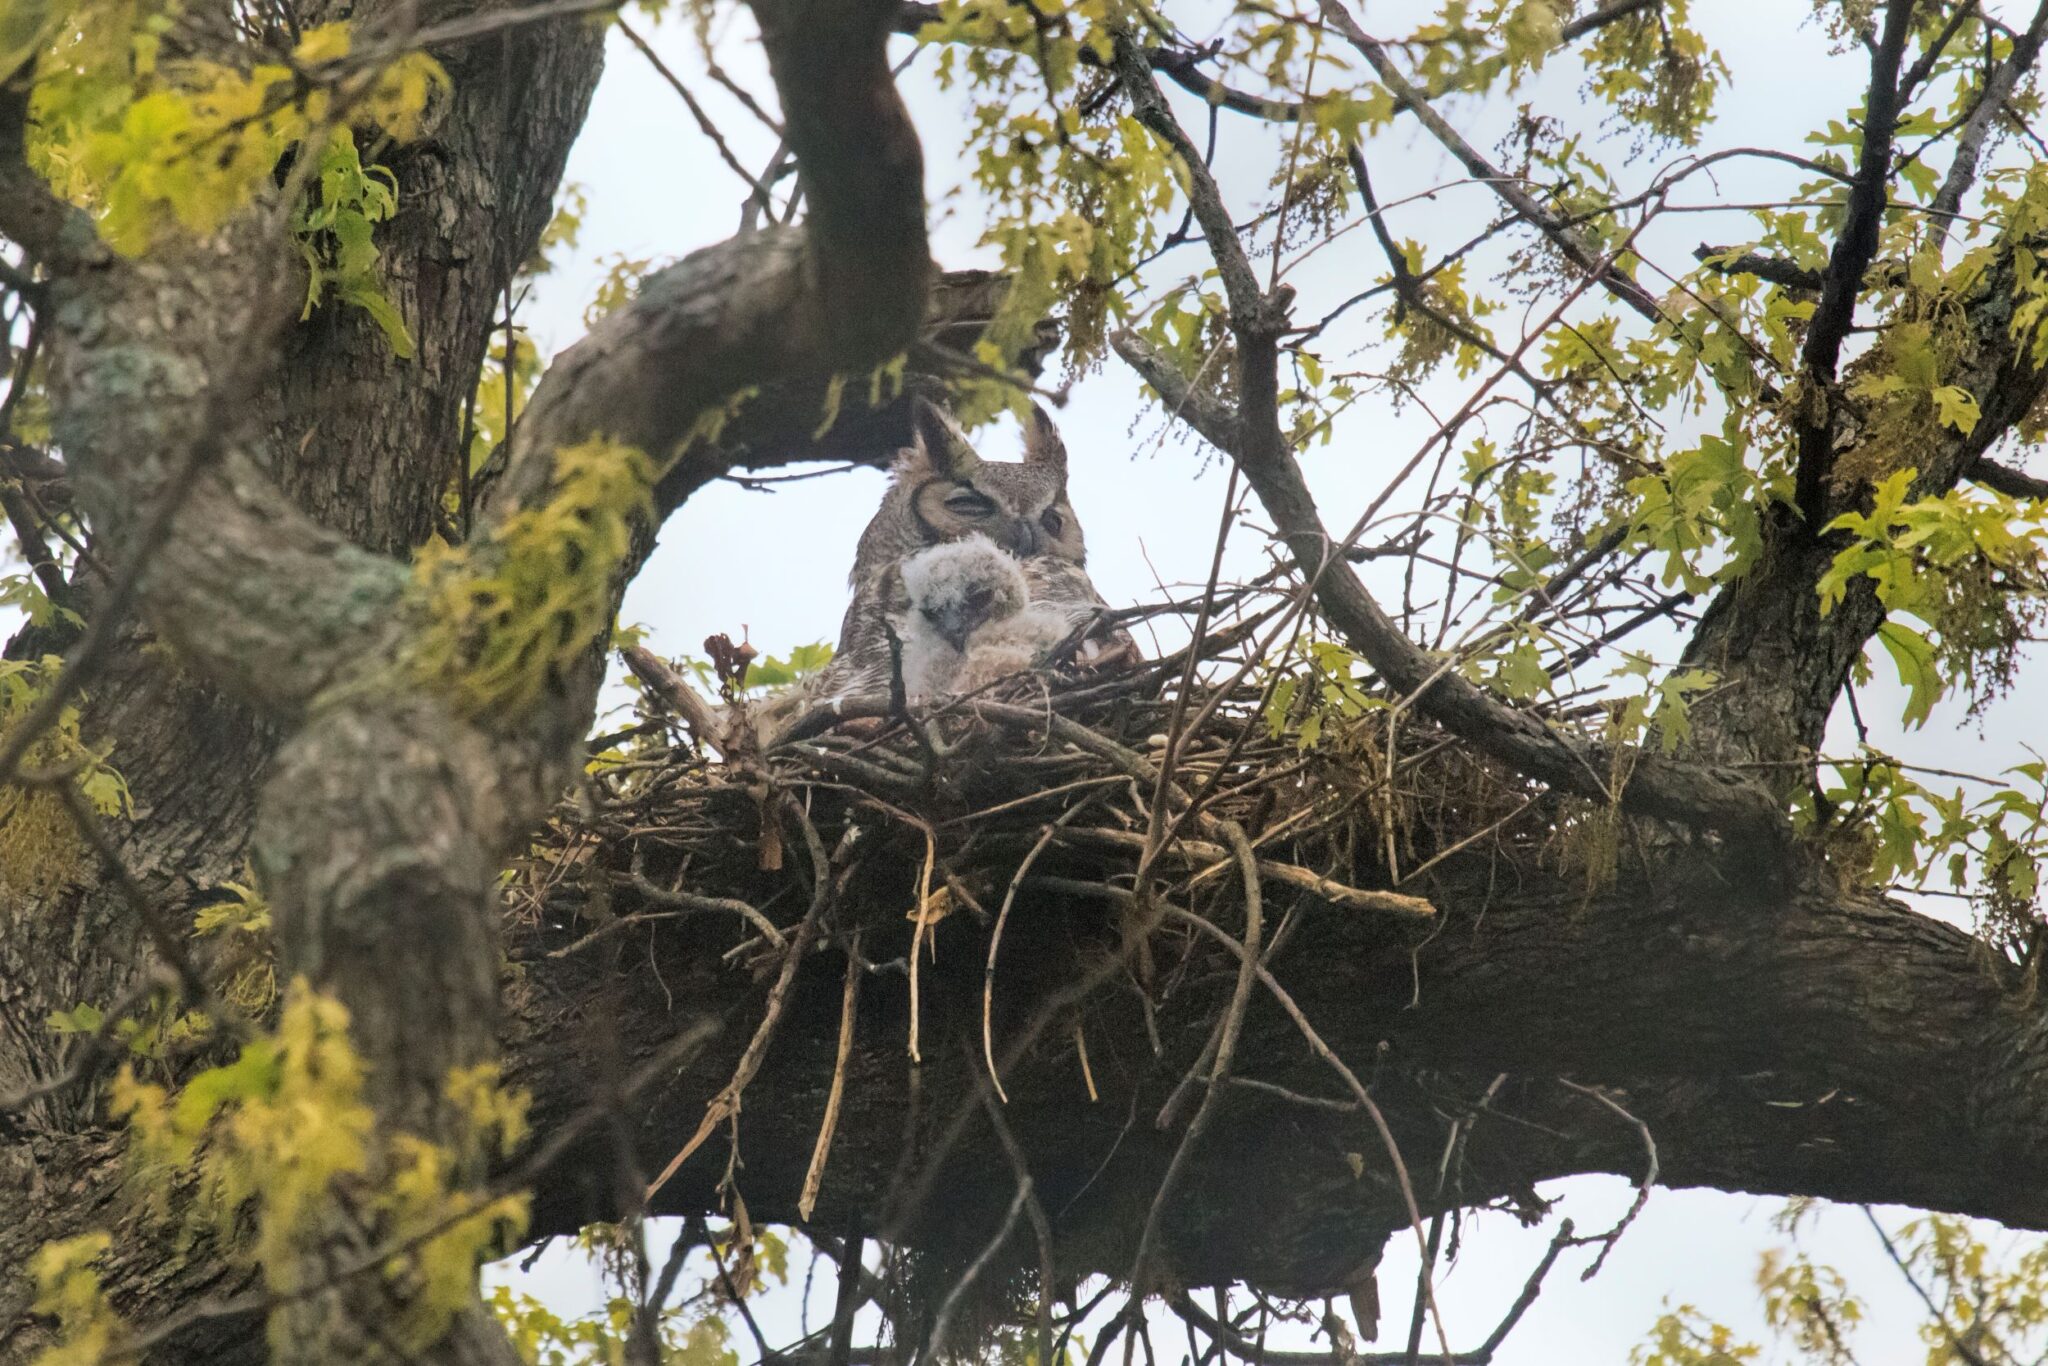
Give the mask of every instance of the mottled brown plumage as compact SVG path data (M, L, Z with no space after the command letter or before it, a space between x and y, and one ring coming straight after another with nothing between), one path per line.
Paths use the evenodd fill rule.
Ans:
M888 690L891 679L890 613L904 601L901 567L906 559L931 546L980 535L1021 561L1034 606L1053 606L1066 615L1070 630L1093 620L1105 604L1086 574L1084 535L1066 495L1067 456L1051 420L1035 407L1027 428L1022 462L983 461L950 418L934 406L920 402L914 411L914 443L897 456L888 492L862 535L850 579L855 593L843 620L837 655L808 691L817 700ZM1096 667L1135 658L1135 647L1122 628L1104 626L1092 631L1075 659Z

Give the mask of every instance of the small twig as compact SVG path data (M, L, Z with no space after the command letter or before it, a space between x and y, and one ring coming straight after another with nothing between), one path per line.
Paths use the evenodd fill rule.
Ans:
M1149 1263L1169 1199L1222 1099L1260 965L1260 948L1263 936L1262 894L1256 861L1241 828L1234 823L1220 821L1239 867L1246 925L1242 942L1231 940L1241 953L1241 963L1208 1073L1210 1083L1164 1173L1147 1214L1127 1281L1135 1294L1145 1294L1149 1287Z
M772 1362L775 1355L750 1308L731 1277L723 1256L714 1243L710 1250L721 1288L727 1300L736 1308L756 1345L760 1363Z
M947 1338L953 1316L966 1292L984 1271L1013 1231L1018 1220L1032 1197L1032 1183L1027 1175L1020 1180L1016 1194L998 1231L967 1269L942 1302L927 1341L925 1356L928 1360L934 1351L941 1350Z
M646 40L620 15L614 15L612 22L681 98L700 129L713 144L720 158L749 188L751 198L765 211L772 209L772 200L768 190L733 153L722 134L702 106ZM749 101L749 107L759 116L761 111Z
M785 1007L799 966L815 935L823 908L830 899L832 887L828 858L807 817L785 794L781 799L784 806L802 825L813 861L814 885L812 902L794 937L787 943L779 976L771 989L763 1017L734 1071L732 1079L707 1105L705 1117L693 1135L648 1186L644 1197L649 1201L724 1120L737 1112L741 1095L761 1065Z
M1372 1120L1390 1160L1407 1207L1419 1252L1426 1255L1427 1239L1413 1187L1395 1138L1381 1111L1353 1071L1315 1030L1301 1009L1262 963L1258 962L1254 948L1229 936L1203 917L1175 907L1165 907L1166 915L1194 926L1240 957L1242 963L1252 970L1296 1026L1315 1053L1337 1073ZM1443 1355L1450 1360L1451 1354L1440 1311L1436 1307L1433 1283L1424 1281Z
M1636 1129L1644 1145L1647 1159L1647 1170L1638 1185L1636 1197L1619 1222L1607 1232L1577 1241L1584 1243L1600 1242L1603 1246L1594 1261L1581 1276L1581 1281L1590 1281L1599 1271L1621 1236L1645 1206L1660 1173L1659 1157L1654 1138L1647 1124L1627 1110L1598 1088L1583 1085L1561 1078L1563 1086L1597 1100Z
M1061 816L1059 823L1046 825L1038 838L1022 860L1009 882L992 932L984 972L982 1011L983 1054L989 1077L998 1098L1006 1104L1008 1099L996 1069L992 1041L992 1001L996 962L1003 933L1018 891L1034 863L1053 839L1061 824L1084 807L1077 806Z
M1057 833L1096 804L1099 794L1091 794L1088 798L1072 807L1043 829L1038 839L1020 863L1009 882L992 932L984 973L984 986L982 1008L982 1029L985 1063L998 1097L1007 1103L994 1056L992 1042L992 1002L995 967L1002 936L1017 893L1038 858Z
M1096 1102L1100 1099L1089 1061L1084 1025L1077 1017L1074 1027L1074 1040L1077 1058L1090 1102Z
M860 985L864 974L860 971L858 949L859 937L856 933L845 973L839 1034L833 1075L819 1132L798 1203L799 1218L806 1223L810 1221L821 1187L827 1160L836 1130L855 1033Z
M106 1008L97 1027L80 1037L67 1066L56 1076L0 1097L0 1134L20 1133L20 1125L10 1117L44 1097L55 1095L91 1076L101 1064L125 1052L125 1043L116 1038L116 1032L137 1005L167 985L178 985L165 974L146 974Z
M921 866L914 928L909 957L909 1001L908 1052L913 1062L921 1062L920 1041L919 967L923 942L929 927L932 876L936 863L936 835L928 823L919 822L926 842L925 858Z
M1861 1205L1861 1209L1889 1256L1943 1332L1958 1355L1970 1366L1994 1366L1983 1354L1959 1335L1951 1325L1947 1314L1923 1285L1868 1205Z
M1056 1273L1052 1225L1033 1187L1024 1150L1003 1115L1002 1108L987 1086L980 1086L982 1104L1017 1179L1020 1195L1025 1201L1025 1210L1032 1224L1039 1252L1039 1291L1036 1315L1038 1361L1049 1365L1051 1304Z
M688 912L733 914L743 918L773 944L780 948L785 942L785 936L759 909L740 899L705 895L660 887L647 878L641 870L642 852L636 849L629 877L633 886L641 895L658 904L672 906Z
M726 725L718 710L703 698L677 670L645 647L633 646L620 652L621 658L637 678L688 727L699 742L722 758L729 744Z
M1437 909L1427 899L1394 892L1351 887L1293 864L1258 858L1255 863L1259 877L1292 886L1339 906L1386 913L1406 919L1433 919ZM1210 865L1196 874L1197 878L1217 876L1230 865L1230 852L1221 846L1198 840L1179 839L1161 852L1184 862L1200 862ZM1092 827L1065 832L1061 838L1140 849L1145 848L1145 837L1130 832Z

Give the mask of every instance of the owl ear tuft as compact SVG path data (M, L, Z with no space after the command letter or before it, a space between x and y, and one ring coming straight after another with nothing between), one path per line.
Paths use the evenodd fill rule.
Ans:
M1040 405L1032 403L1030 417L1024 422L1024 463L1051 468L1063 477L1067 471L1066 449L1052 421Z
M911 408L912 444L899 453L895 468L899 477L964 479L980 464L979 457L951 417L943 409L921 397L913 399Z

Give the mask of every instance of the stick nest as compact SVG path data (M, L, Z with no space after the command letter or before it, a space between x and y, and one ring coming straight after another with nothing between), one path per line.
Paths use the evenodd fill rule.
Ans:
M1201 911L1234 935L1242 884L1227 831L1244 832L1269 900L1284 907L1303 899L1386 921L1392 932L1430 931L1429 886L1461 861L1537 858L1601 839L1602 812L1569 810L1417 717L1379 703L1362 684L1330 679L1313 657L1259 680L1202 681L1245 633L1218 633L1193 671L1179 655L1109 680L1030 676L936 709L911 711L885 697L854 699L803 727L811 734L764 752L711 757L657 700L624 759L593 764L591 787L544 832L514 908L544 919L565 953L644 921L722 920L733 957L781 949L825 887L830 937L847 947L858 929L874 963L890 963L959 911L991 932L1009 902L1021 915L1053 897L1126 907L1141 896Z

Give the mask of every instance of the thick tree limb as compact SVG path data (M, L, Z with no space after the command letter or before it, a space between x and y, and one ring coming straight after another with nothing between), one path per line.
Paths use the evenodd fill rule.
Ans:
M1818 751L1830 715L1852 667L1886 616L1868 580L1857 580L1834 610L1823 615L1815 586L1832 565L1838 546L1812 536L1810 523L1782 508L1765 510L1764 550L1754 568L1715 594L1684 651L1686 665L1713 670L1721 684L1694 715L1695 735L1707 753L1722 761L1793 765L1777 769L1787 783L1804 780L1796 762ZM1934 496L1983 470L1983 455L2024 417L2043 393L2044 373L2032 363L2033 336L2013 337L2011 322L2020 254L2039 251L2039 241L2009 232L1961 305L1973 339L1944 376L1980 398L1983 414L1968 435L1944 427L1928 430L1913 451L1915 497ZM1897 455L1882 430L1870 439L1878 448L1857 453L1863 468L1888 468ZM1850 506L1862 493L1860 484L1832 492L1836 507ZM2006 490L2023 497L2028 487L2015 473Z
M401 213L377 232L383 287L416 336L415 357L398 360L380 329L334 304L292 331L248 402L254 455L303 509L362 548L405 553L426 535L461 441L464 400L473 390L497 298L549 219L555 187L601 65L601 34L575 20L510 31L502 41L439 53L455 84L445 121L429 140L387 150L383 157L398 182ZM124 861L168 916L181 922L224 881L244 881L257 776L272 757L275 733L177 666L157 636L133 625L119 633L86 694L82 726L95 743L113 742L139 818L115 825ZM117 1301L140 1321L241 1290L237 1269L134 1223L91 1082L53 1090L24 1113L30 1143L0 1150L0 1220L18 1239L0 1253L0 1359L29 1358L49 1343L48 1326L27 1315L29 1257L41 1240L112 1227L120 1251L107 1270ZM49 1012L83 1001L117 1002L147 989L154 966L121 899L88 876L45 897L10 897L0 911L0 1089L63 1070L66 1041L43 1027ZM265 1358L263 1324L242 1318L198 1322L158 1357L218 1366ZM71 470L25 451L9 451L31 479L63 478L66 498ZM222 281L208 308L233 310L251 278L246 271ZM355 5L357 24L382 23L379 5ZM248 672L270 666L260 657L242 662ZM73 1158L103 1148L104 1160Z
M274 716L290 716L366 652L366 645L389 625L408 577L402 564L361 550L286 502L261 466L261 409L254 403L284 319L297 304L288 250L259 219L250 217L212 244L145 262L110 263L82 274L58 273L51 281L49 376L55 438L68 457L75 498L121 572L139 574L144 617L180 650L189 668ZM142 551L140 531L172 501L178 510L145 564L119 557ZM244 289L251 278L269 282L252 304Z
M139 551L121 532L180 499L159 554L131 560L149 622L177 642L193 670L289 725L319 693L324 704L282 744L260 801L253 857L272 900L285 967L348 1005L380 1115L389 1126L435 1136L454 1119L441 1086L450 1069L490 1057L497 982L495 871L515 841L570 780L596 692L595 666L522 713L466 718L406 673L416 617L404 564L366 551L300 513L262 470L259 389L292 288L281 233L252 215L208 244L88 270L53 260L51 385L57 429L80 499L105 543ZM703 252L661 277L547 374L516 437L499 522L552 496L555 450L600 435L668 456L704 414L750 383L875 367L908 342L922 320L929 274L918 146L884 58L890 3L757 2L795 151L814 167L809 224ZM379 1287L349 1284L287 1305L287 1340L304 1353L381 1359ZM470 1312L425 1356L448 1363L510 1359L501 1335ZM347 1253L362 1234L337 1220L331 1250ZM722 472L722 462L702 457L689 470L696 483ZM247 281L270 282L250 303Z
M921 327L932 274L923 222L922 163L914 131L890 77L883 43L894 8L888 3L831 4L764 0L756 5L779 89L784 92L786 139L806 170L810 213L803 230L763 230L708 249L649 279L634 307L613 315L562 356L542 380L515 436L504 488L490 515L499 521L542 494L550 482L554 450L597 433L641 448L661 460L673 453L705 411L749 384L865 370L889 360ZM712 447L701 445L669 479L668 499L677 500L725 470Z
M1439 1150L1444 1115L1466 1115L1473 1128L1458 1203L1476 1203L1575 1170L1642 1174L1641 1134L1593 1099L1544 1079L1562 1077L1605 1089L1655 1134L1664 1183L1909 1203L1986 1215L2023 1227L2048 1225L2048 1144L2036 1119L2048 1096L2033 1024L2004 1005L2020 982L1968 936L1882 899L1801 886L1768 893L1673 847L1659 846L1655 870L1590 897L1581 881L1523 877L1510 892L1480 858L1429 889L1449 922L1419 950L1386 922L1309 900L1271 969L1331 1049L1356 1064L1379 1057L1374 1093L1409 1152ZM1239 1071L1251 1082L1227 1108L1184 1187L1163 1251L1185 1285L1238 1278L1308 1294L1329 1290L1407 1216L1379 1164L1360 1182L1343 1154L1374 1151L1364 1115L1347 1107L1283 1013L1261 1004L1249 1016ZM1121 991L1095 999L1085 1011L1091 1050L1101 1101L1089 1106L1072 1059L1055 1048L1005 1070L1006 1114L1056 1222L1063 1272L1125 1271L1137 1228L1127 1212L1162 1175L1176 1142L1123 1126L1131 1107L1150 1114L1198 1055L1231 987L1220 970L1196 993L1155 1007L1166 1055L1153 1062L1142 1008ZM606 963L546 956L580 929L542 918L514 949L529 967L508 1049L547 1117L584 1100L577 1018L600 1013L619 1024L628 1058L641 1056L677 1025L661 986L717 950L716 922L678 922ZM903 979L881 975L866 986L829 1176L819 1196L814 1225L832 1231L873 1225L904 1144L909 1085L900 1061L908 1001ZM785 1031L747 1094L742 1189L756 1219L790 1217L799 1198L838 1056L835 1030ZM924 1096L973 1096L972 1061L956 1076L944 1035L978 1039L980 970L988 931L954 916L926 981ZM994 1135L971 1136L945 1170L946 1207L917 1238L977 1247L1015 1187ZM663 1157L729 1075L743 1026L653 1105L646 1158ZM1051 945L1096 932L1103 901L1027 890L1026 921ZM792 1018L831 1021L843 991L843 958L831 949L802 971L785 1008ZM541 1229L563 1229L593 1215L605 1177L570 1164L543 1197ZM711 1207L724 1165L713 1152L684 1167L662 1197L677 1213ZM751 1018L760 990L735 976L707 983L692 1009ZM882 926L902 915L889 893L879 905L854 897L835 911L845 924ZM1046 998L1057 981L1011 983L1009 1000ZM1472 1107L1501 1072L1514 1079L1486 1111ZM910 1141L927 1143L942 1117L926 1116ZM1289 1102L1336 1093L1334 1108ZM574 1161L606 1161L593 1141Z
M2048 500L2048 480L1981 457L1970 468L1967 477L1983 486L2017 499Z
M1547 1080L1561 1074L1614 1089L1657 1134L1668 1181L1920 1203L2042 1224L2042 1026L2012 1021L2007 976L1970 941L1887 903L1806 888L1766 893L1682 856L1608 893L1536 879L1506 898L1474 882L1445 889L1453 931L1417 951L1331 906L1305 905L1302 935L1274 967L1346 1057L1391 1059L1375 1093L1405 1140L1435 1148L1442 1110L1473 1111L1499 1065L1517 1069L1499 1113L1479 1115L1469 1195L1524 1200L1529 1182L1576 1170L1639 1171L1639 1139L1593 1102ZM264 839L294 866L280 882L288 902L334 904L333 932L288 925L296 957L353 977L382 974L445 1044L475 1045L467 1007L493 988L476 937L491 844L546 781L502 772L508 757L544 775L575 736L580 695L571 690L540 733L502 754L422 700L327 714L284 755ZM1382 1172L1355 1173L1346 1154L1372 1151L1355 1116L1245 1089L1227 1105L1168 1240L1179 1272L1315 1289L1343 1284L1376 1234L1406 1220ZM517 930L516 1017L504 1026L516 1073L541 1092L540 1126L556 1130L589 1101L586 1020L613 1020L631 1053L674 1039L680 1011L743 1015L755 1005L742 975L703 972L728 943L617 936L615 953L552 954L585 936L553 905ZM1036 1058L1013 1080L1018 1131L1050 1209L1101 1236L1083 1254L1112 1272L1128 1266L1130 1217L1111 1197L1159 1174L1173 1147L1122 1126L1126 1102L1174 1085L1212 1024L1198 980L1165 1021L1166 1061L1156 1064L1130 1001L1090 1018L1105 1102L1084 1108L1069 1058ZM182 748L144 744L135 774L154 823L137 861L161 874L167 900L237 870L248 774L260 743L207 753L215 731L241 734L214 701ZM826 1226L861 1229L905 1144L901 990L885 975L850 1063L852 1104L819 1212ZM749 1099L742 1178L760 1217L784 1217L799 1200L832 1062L829 1031L789 1030ZM843 365L836 348L874 345L798 308L801 338L748 339L744 321L711 305L703 278L674 282L608 342L634 382L669 380L645 356L690 363L696 341L736 340L765 367ZM692 390L644 404L606 384L598 354L551 379L557 438L578 439L612 414L655 443L688 429ZM35 1151L0 1148L0 1187L35 1188L39 1217L52 1190L112 1191L109 1156L39 1128ZM593 1142L544 1191L541 1231L615 1213L611 1144ZM685 1071L645 1119L645 1165L659 1164L731 1073L731 1054ZM1013 1192L1000 1151L983 1141L957 1164L961 1224L981 1240ZM692 258L698 269L744 273L771 304L806 286L802 243ZM1311 1097L1317 1077L1285 1023L1252 1014L1251 1079ZM147 1294L205 1294L204 1261L124 1255L115 1274ZM0 1357L12 1344L13 1279L47 1226L0 1217ZM828 953L802 972L794 1013L831 1017L846 966ZM252 429L224 458L240 476L277 464L278 435ZM1283 311L1248 273L1248 353ZM1197 427L1239 441L1242 416L1188 394ZM1318 564L1332 546L1304 489L1295 526ZM545 497L548 450L535 435L520 450L529 495ZM711 1209L715 1195L694 1170L666 1194L675 1209ZM694 453L676 471L681 495L716 474L726 457ZM21 974L1 970L0 1008L38 1029L42 1012L14 997ZM189 1360L228 1361L246 1337L194 1343ZM435 1077L431 1050L392 1073L418 1087ZM78 979L67 959L35 990L61 997ZM109 1207L82 1201L59 1216L91 1228ZM900 898L842 909L901 922ZM343 543L403 536L393 517ZM381 1023L370 1042L381 1055L407 1042ZM926 1100L964 1080L929 1072ZM844 249L895 252L847 230ZM853 274L831 286L842 294L878 284ZM136 707L127 679L106 705ZM945 962L979 963L949 942ZM83 933L94 955L115 939Z

